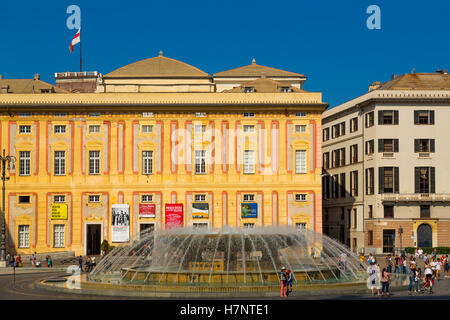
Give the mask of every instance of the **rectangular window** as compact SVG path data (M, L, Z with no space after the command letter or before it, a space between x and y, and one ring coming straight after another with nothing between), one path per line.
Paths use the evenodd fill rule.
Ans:
M100 117L101 115L101 113L97 112L91 112L90 114L89 112L89 117Z
M351 119L350 120L350 132L352 133L357 131L358 129L358 118L356 117Z
M152 112L143 112L142 115L142 117L154 117L154 113Z
M254 227L254 223L245 223L243 224L244 228L249 229L253 229Z
M206 150L196 150L195 153L195 173L198 174L205 174L206 172Z
M65 151L55 151L54 156L54 174L57 175L65 175Z
M244 115L242 116L247 117L251 117L251 118L255 117L255 113L249 113L247 112L242 114Z
M307 200L307 194L296 194L295 196L295 200L298 202L306 202Z
M295 128L295 132L298 133L305 133L306 131L306 125L296 125Z
M392 253L394 252L395 242L395 230L391 229L392 230L385 230L387 229L383 230L383 253Z
M296 150L295 153L295 166L296 174L302 174L307 173L307 169L306 162L307 164L306 154L306 150Z
M323 168L325 169L329 169L330 167L330 161L329 152L327 152L323 154Z
M350 146L350 163L352 163L353 164L358 162L358 145L356 144Z
M350 179L351 187L350 185L351 191L351 196L354 197L354 196L358 196L358 171L353 171L351 172L350 173Z
M141 196L141 202L146 203L153 202L153 195L147 194L145 194Z
M255 163L254 150L244 150L243 163L243 170L244 174L254 174L255 172Z
M301 231L306 230L306 223L296 223L296 226L295 227L297 231Z
M199 194L195 195L195 202L206 202L206 195L204 194Z
M67 113L65 113L55 112L54 115L54 117L66 117L67 115Z
M388 153L382 156L393 156L393 154L391 153L398 152L399 152L399 139L379 139L378 142L378 152L383 153Z
M398 119L399 117L398 110L382 110L378 111L378 124L381 125L398 125Z
M430 205L420 205L420 218L430 218Z
M340 124L337 124L332 126L332 138L336 138L341 136L341 128Z
M397 167L379 167L379 193L399 193L399 168Z
M90 125L89 128L89 133L100 133L100 125Z
M365 116L365 127L368 128L373 126L374 124L374 113L373 111L368 113Z
M366 171L366 194L369 195L373 195L374 193L374 168L367 168Z
M193 228L196 229L202 229L200 228L207 229L208 227L208 223L193 223Z
M243 197L243 201L246 202L251 202L255 201L255 197L254 194L244 194Z
M24 134L31 133L31 126L29 125L20 125L19 128L19 132L20 134Z
M19 175L22 176L30 176L31 172L31 152L29 151L20 151L19 154Z
M57 134L66 133L66 126L64 125L55 125L54 128L54 133Z
M143 125L142 128L142 132L145 133L152 133L153 131L153 125Z
M340 196L341 198L345 198L347 196L346 183L346 173L341 173L340 176Z
M373 232L374 231L370 230L368 232L368 245L371 246L373 245Z
M205 133L206 131L206 125L195 125L194 128L194 132L197 133Z
M323 141L328 141L330 138L329 132L330 130L329 128L325 128L324 130L323 128Z
M89 202L92 203L99 203L100 201L100 195L89 195Z
M30 238L30 229L29 225L19 225L18 233L19 241L19 248L29 248L30 244L29 242Z
M417 110L415 111L414 112L414 124L419 125L434 125L435 111L433 110Z
M332 193L334 199L340 198L339 197L339 175L335 175L333 176Z
M142 151L142 174L144 175L148 175L153 174L153 151Z
M384 205L384 218L394 218L394 206L392 205Z
M21 204L29 204L30 202L30 196L18 196L18 203Z
M65 246L65 226L63 225L54 225L54 248L64 248Z
M369 219L372 219L373 217L373 205L369 205L368 208L368 213Z
M65 196L63 195L55 195L54 198L54 203L65 203Z
M200 118L204 118L208 115L206 113L202 112L196 112L195 115L195 117Z
M394 172L393 167L385 167L384 170L384 192L387 193L393 193L394 187Z
M89 174L92 175L99 175L100 173L100 151L89 151Z
M28 112L24 112L26 113L19 113L19 117L31 117L32 115L32 113Z
M434 153L435 151L435 139L415 139L415 143L414 152L417 153Z
M254 131L254 126L252 125L244 125L243 129L244 133L253 133Z
M346 226L348 230L349 229L351 228L351 209L347 209L347 217L346 224L347 222Z
M368 140L370 141L366 141L366 149L365 151L366 155L370 155L374 153L374 140Z
M435 167L416 167L415 170L415 193L427 194L431 193L435 193Z
M305 112L296 112L295 115L297 117L306 117L307 113Z

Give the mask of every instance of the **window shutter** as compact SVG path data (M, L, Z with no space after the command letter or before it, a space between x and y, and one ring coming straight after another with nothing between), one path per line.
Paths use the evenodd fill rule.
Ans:
M383 111L378 111L378 124L381 125L383 124Z
M384 193L384 167L379 167L379 194Z
M414 111L414 124L418 124L419 122L419 111Z
M414 152L417 153L419 152L419 139L415 139L414 142Z
M420 169L419 167L415 167L415 193L420 193Z
M365 169L365 193L367 196L368 192L368 169Z
M435 193L435 167L430 167L430 179L431 189L431 193Z
M378 152L380 153L384 151L384 141L383 139L379 139L378 142Z
M430 139L430 152L434 153L435 151L435 139Z
M430 113L430 124L434 124L434 110L431 110Z
M398 125L399 121L399 115L398 110L394 110L394 124L397 125Z
M341 181L340 192L340 196L341 198L345 198L346 196L346 180L345 173L341 173Z
M355 163L356 162L358 162L358 145L355 145L354 150Z
M394 152L399 152L399 139L394 139Z
M394 167L394 193L399 193L399 169L398 167Z

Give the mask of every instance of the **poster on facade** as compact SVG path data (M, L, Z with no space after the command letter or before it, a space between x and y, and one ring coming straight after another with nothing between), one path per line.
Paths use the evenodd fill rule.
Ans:
M146 203L143 203L139 204L139 217L142 218L155 218L156 206L155 204Z
M181 204L166 204L165 207L165 225L166 229L170 229L174 228L183 227L183 205Z
M68 208L67 204L52 204L51 207L51 220L67 220L68 218Z
M242 203L241 206L241 218L257 218L257 203Z
M208 219L209 217L209 204L207 203L193 203L192 206L192 218L195 219Z
M111 236L111 241L117 243L125 242L129 242L130 215L129 212L129 205L125 204L112 204Z

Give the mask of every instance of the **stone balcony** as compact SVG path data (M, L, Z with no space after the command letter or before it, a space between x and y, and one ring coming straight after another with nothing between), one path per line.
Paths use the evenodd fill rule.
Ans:
M381 194L381 198L382 202L450 202L450 193L442 193L440 194L436 193L432 194L418 194L412 193L410 194Z

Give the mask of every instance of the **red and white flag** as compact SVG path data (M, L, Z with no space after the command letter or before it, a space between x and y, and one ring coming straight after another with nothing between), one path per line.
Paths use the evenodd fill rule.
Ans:
M81 39L80 41L80 34L81 28L80 28L73 39L70 45L70 48L69 49L71 53L73 52L74 48L75 45L79 43L80 43Z

